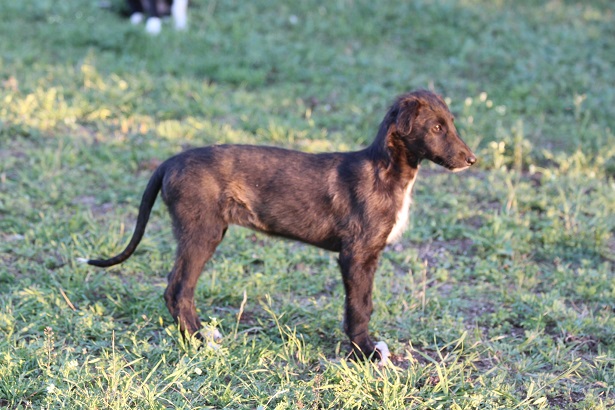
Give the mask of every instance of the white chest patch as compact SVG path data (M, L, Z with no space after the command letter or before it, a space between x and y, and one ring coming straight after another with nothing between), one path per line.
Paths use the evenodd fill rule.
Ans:
M417 173L412 180L410 180L408 184L404 193L404 197L401 205L397 212L396 217L396 221L387 238L386 244L389 244L395 242L400 239L407 226L408 223L410 206L412 201L412 190L416 177Z

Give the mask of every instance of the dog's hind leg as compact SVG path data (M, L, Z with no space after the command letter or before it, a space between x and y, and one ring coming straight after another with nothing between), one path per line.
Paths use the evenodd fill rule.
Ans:
M198 332L201 328L200 320L196 311L194 296L196 286L205 264L212 256L217 246L221 242L227 226L211 224L195 224L192 220L192 226L188 225L176 226L176 232L181 232L177 236L178 242L176 260L172 270L168 277L168 284L164 294L167 307L174 319L179 323L181 331L200 337Z
M368 327L373 309L372 298L373 281L378 261L379 251L369 252L364 250L354 251L350 249L343 249L340 253L339 262L346 294L345 307L344 329L353 345L354 354L358 358L373 356L383 362L387 360L388 351L383 343L374 344L369 335Z

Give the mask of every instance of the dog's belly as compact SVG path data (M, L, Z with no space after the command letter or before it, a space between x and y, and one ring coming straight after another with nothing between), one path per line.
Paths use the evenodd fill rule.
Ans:
M301 236L296 236L291 234L287 234L269 231L262 231L268 234L302 242L311 245L315 246L322 249L334 252L340 252L342 242L340 238L332 236L333 237L319 238L313 238Z
M282 237L307 243L329 251L339 252L341 248L341 238L337 235L335 221L333 217L322 212L309 212L304 209L300 210L288 203L281 209L279 202L270 206L265 203L256 208L242 201L231 200L228 209L229 223L245 227L271 235Z
M335 179L335 170L339 160L337 154L319 155L307 154L273 148L234 146L216 147L216 157L208 166L204 167L206 173L211 173L210 180L216 180L221 189L222 203L221 209L227 222L257 230L269 234L297 240L329 250L338 251L341 246L340 231L340 221L343 217L344 212L337 203L337 196L346 197L345 193L340 194L329 178Z

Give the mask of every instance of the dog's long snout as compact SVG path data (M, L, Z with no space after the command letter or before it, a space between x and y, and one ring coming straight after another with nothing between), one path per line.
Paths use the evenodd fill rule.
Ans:
M467 164L470 166L477 162L477 159L475 155L473 154L469 154L469 155L466 159Z

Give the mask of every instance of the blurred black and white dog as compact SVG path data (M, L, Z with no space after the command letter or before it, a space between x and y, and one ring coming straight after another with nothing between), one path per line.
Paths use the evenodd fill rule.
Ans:
M146 16L146 31L150 34L157 35L161 30L161 17L171 15L173 18L176 30L184 30L187 26L187 12L188 0L127 0L130 10L130 19L132 24L140 24Z

